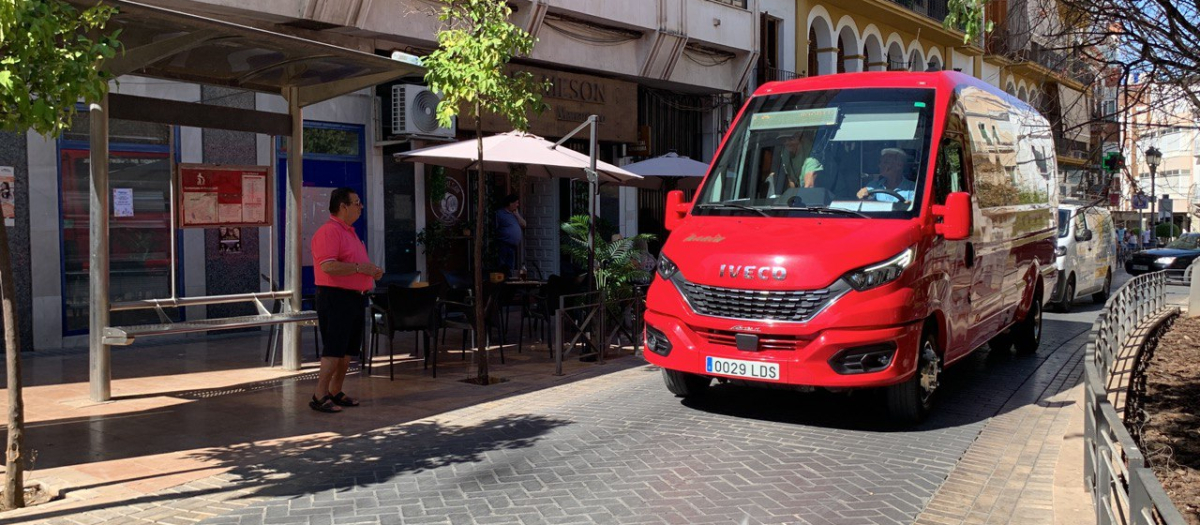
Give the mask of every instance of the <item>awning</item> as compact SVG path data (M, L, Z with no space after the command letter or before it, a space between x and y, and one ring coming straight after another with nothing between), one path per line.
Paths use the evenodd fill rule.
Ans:
M102 0L103 4L115 6L120 12L109 21L108 29L121 29L122 51L103 66L115 76L130 74L278 94L285 94L289 88L298 88L301 107L410 75L422 76L424 71L417 58L405 56L402 61L280 33L259 29L126 0ZM85 9L95 4L95 0L67 0L78 8Z

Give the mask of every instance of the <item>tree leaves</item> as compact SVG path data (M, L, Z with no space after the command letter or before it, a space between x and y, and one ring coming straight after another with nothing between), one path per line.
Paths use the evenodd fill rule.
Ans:
M507 21L512 11L505 2L494 0L441 0L444 5L438 17L444 26L437 36L439 48L422 59L427 70L426 81L431 89L443 97L437 108L437 117L441 126L448 126L461 109L474 117L475 102L480 102L480 110L502 116L516 129L525 130L529 127L528 109L540 112L545 109L541 94L547 86L536 81L532 74L525 72L506 73L504 66L514 57L527 55L532 51L535 39L524 30Z
M637 240L647 242L655 239L653 234L641 234L630 238L604 239L602 235L597 234L594 240L595 281L598 289L604 290L610 299L617 300L631 297L634 291L634 284L638 282L648 282L652 276L645 270L638 268L634 255L639 252L634 248ZM571 216L569 221L561 224L563 239L562 249L575 264L585 268L588 262L588 238L590 218L586 215Z
M956 29L964 32L964 43L969 43L977 39L981 34L992 31L994 25L992 21L985 21L984 10L987 0L947 0L947 15L943 22L943 27L950 29Z
M106 23L116 11L114 7L98 5L81 12L61 0L0 0L0 129L15 131L29 130L56 137L70 127L78 103L96 101L107 92L108 75L98 66L102 60L113 57L119 48L119 31L103 34Z

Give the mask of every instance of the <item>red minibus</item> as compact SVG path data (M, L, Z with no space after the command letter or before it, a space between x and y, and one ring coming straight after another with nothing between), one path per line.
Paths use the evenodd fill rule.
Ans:
M1055 284L1055 244L1057 197L1055 146L1049 122L1027 104L982 81L957 72L872 72L824 76L765 84L749 99L726 135L693 202L684 202L681 191L668 194L666 226L671 232L661 251L645 314L645 358L662 369L667 388L679 397L703 394L715 380L756 385L785 385L802 389L885 388L888 412L901 421L919 421L928 414L944 368L987 343L996 351L1036 351L1040 341L1043 306Z

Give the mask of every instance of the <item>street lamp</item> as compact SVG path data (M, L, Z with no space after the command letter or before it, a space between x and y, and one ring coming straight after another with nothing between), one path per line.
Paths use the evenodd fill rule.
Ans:
M1157 247L1156 228L1154 223L1158 220L1156 205L1157 197L1155 185L1155 178L1156 170L1162 159L1162 153L1156 148L1152 146L1145 151L1146 161L1149 168L1151 176L1151 214L1152 218L1150 228L1151 247Z

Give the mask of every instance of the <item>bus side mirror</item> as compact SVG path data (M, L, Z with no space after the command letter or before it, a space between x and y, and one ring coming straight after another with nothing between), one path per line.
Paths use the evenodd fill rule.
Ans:
M956 192L948 194L945 205L933 205L933 211L934 215L941 218L941 222L935 225L935 232L948 240L964 240L969 238L972 230L972 214L970 193L965 192Z
M665 212L664 225L667 230L673 230L686 215L691 207L690 203L684 202L684 193L678 189L667 193Z

